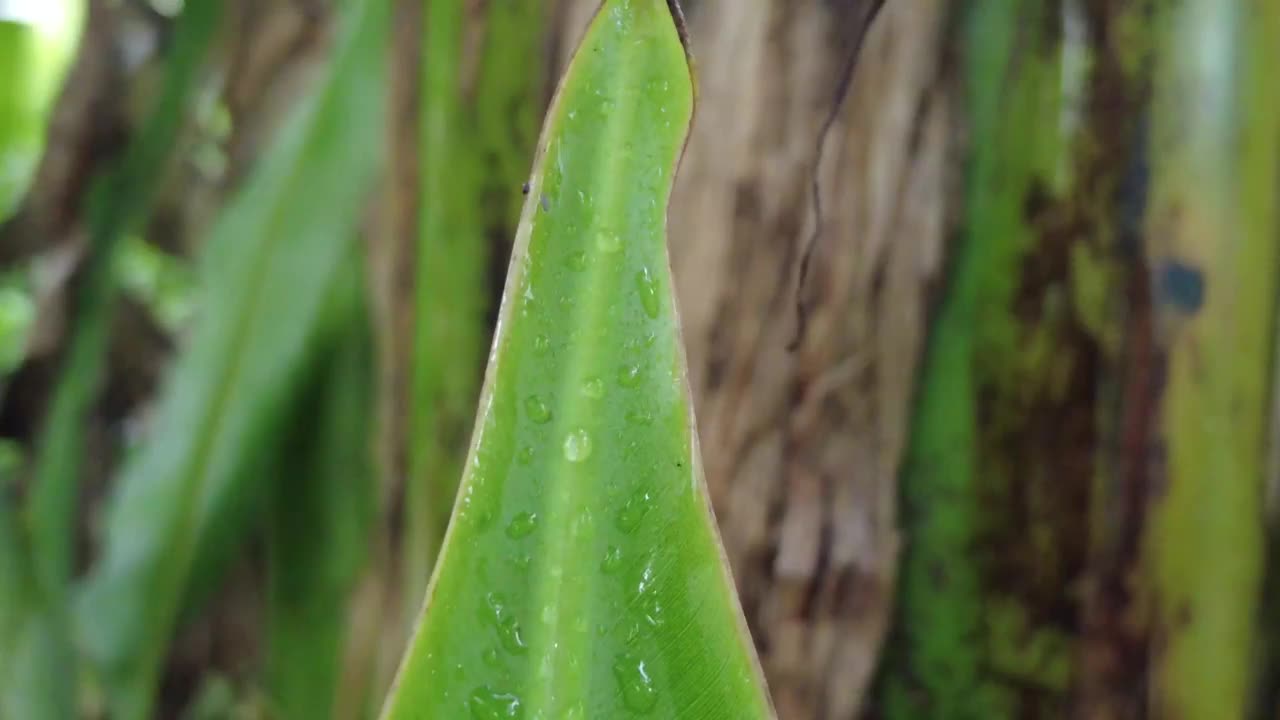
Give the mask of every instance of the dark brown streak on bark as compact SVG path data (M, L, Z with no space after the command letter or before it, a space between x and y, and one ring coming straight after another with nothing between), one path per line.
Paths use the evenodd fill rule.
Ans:
M381 294L379 328L385 351L381 375L384 429L380 454L383 467L383 499L392 548L400 547L404 530L403 503L396 501L402 495L409 470L409 406L413 327L415 274L418 266L419 199L422 183L419 164L420 83L422 8L416 2L395 2L396 29L393 36L391 109L388 130L396 148L387 170L388 191L382 230L369 251L377 260L373 287Z
M811 192L813 199L813 217L814 227L801 254L796 294L796 332L787 349L793 352L798 349L806 334L808 321L808 308L803 299L803 290L806 284L815 250L821 238L824 216L822 205L820 181L821 162L824 157L828 138L839 117L845 99L848 95L864 42L869 30L885 4L885 0L869 0L869 6L857 28L853 43L838 81L829 111L820 130L816 145L811 178Z
M1096 142L1093 162L1114 168L1112 177L1086 179L1115 229L1107 254L1118 269L1121 290L1115 291L1114 323L1122 330L1124 342L1105 359L1105 387L1110 384L1112 400L1101 407L1100 417L1109 417L1115 432L1100 432L1100 437L1115 436L1114 446L1103 448L1098 498L1093 501L1095 546L1090 549L1082 658L1075 711L1078 717L1146 717L1147 677L1152 631L1138 618L1142 606L1134 585L1148 505L1162 472L1164 450L1155 444L1159 393L1164 383L1166 358L1156 343L1150 275L1143 259L1142 237L1147 201L1146 136L1143 124L1150 90L1150 78L1146 70L1128 71L1115 51L1100 52L1090 79L1089 131ZM1086 5L1091 46L1110 50L1115 44L1108 31L1115 25L1114 6L1097 0Z
M1154 344L1149 285L1146 270L1139 265L1132 268L1128 280L1128 341L1123 351L1126 360L1119 379L1124 389L1120 401L1122 414L1118 447L1116 513L1100 520L1117 531L1106 542L1091 572L1095 575L1085 636L1086 672L1081 708L1086 716L1145 717L1145 678L1150 639L1130 621L1136 600L1133 585L1133 571L1139 560L1140 544L1150 478L1147 451L1156 418L1155 394L1162 383L1162 361Z

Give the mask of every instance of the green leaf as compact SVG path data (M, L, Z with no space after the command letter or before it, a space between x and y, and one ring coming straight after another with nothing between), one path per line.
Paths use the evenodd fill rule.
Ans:
M349 3L346 28L324 88L284 129L253 177L216 224L201 269L201 315L189 344L176 362L154 421L155 434L126 467L106 518L106 554L87 581L77 609L83 644L103 677L114 719L147 717L158 674L198 550L245 492L243 467L279 429L301 365L314 338L328 290L349 246L368 188L381 157L386 19L384 0Z
M549 111L513 256L473 442L455 511L427 596L425 613L384 710L384 718L622 718L636 716L739 719L769 717L772 711L719 542L703 480L664 239L667 202L692 115L694 94L689 64L669 6L662 0L607 0L591 25Z
M267 682L275 717L308 720L334 717L351 594L367 554L376 501L376 486L372 473L372 349L359 262L346 267L338 289L338 324L325 346L328 363L302 394L289 440L278 449L279 483L275 489L268 528L268 631Z
M74 717L74 694L69 692L68 676L74 668L70 645L66 640L57 606L43 602L33 574L26 539L20 524L15 500L16 478L22 464L16 448L4 442L0 447L0 495L0 718L55 719Z
M0 645L12 664L0 682L6 717L41 718L71 718L74 714L78 665L73 651L68 588L72 569L78 487L85 444L86 417L97 398L105 358L114 287L112 260L120 239L145 211L157 186L160 167L169 153L187 110L220 10L219 2L193 2L175 33L172 56L168 60L164 90L141 131L133 138L123 159L95 181L88 208L91 233L83 278L74 295L73 333L54 396L40 435L32 484L21 521L4 540L9 554L22 555L9 566L21 569L22 601L14 605L15 621L0 629ZM63 20L79 15L79 7L55 4L65 15Z
M15 209L29 185L44 147L46 130L52 108L79 41L85 9L84 0L11 0L0 5L0 77L5 79L0 86L0 221L6 219Z
M482 213L488 210L481 199L479 177L484 171L469 130L475 126L462 110L467 95L461 86L465 0L446 0L425 5L422 75L420 234L417 262L410 424L409 471L405 490L406 532L404 546L406 621L412 622L440 547L465 454L468 428L478 394L485 342L483 335L486 288L487 247L482 229ZM507 12L512 4L490 5L489 12Z
M115 287L114 258L124 236L144 215L159 184L162 166L172 149L197 87L197 80L220 17L221 4L210 0L193 2L180 21L174 40L174 53L168 61L164 91L141 131L134 137L122 162L96 180L89 202L91 229L90 246L86 261L85 281L75 294L74 334L39 442L34 489L27 508L35 572L53 602L62 604L71 573L77 487L84 453L86 417L96 398L105 360Z
M186 260L168 254L134 235L126 239L116 254L114 271L124 292L145 305L154 317L171 333L178 335L192 315L193 307L191 302L194 280L192 269Z
M25 356L27 342L35 322L35 302L29 291L22 287L6 286L0 283L0 379L19 367Z
M480 385L487 334L486 314L491 300L490 237L511 237L519 217L521 196L510 191L523 183L536 138L544 76L541 28L548 13L543 0L520 0L487 4L479 20L466 7L469 0L443 0L426 4L422 81L420 235L417 264L413 355L410 466L406 482L404 551L406 624L411 627L442 541L463 464ZM468 43L463 41L474 24L484 28L474 87L467 87ZM505 201L495 207L495 197Z

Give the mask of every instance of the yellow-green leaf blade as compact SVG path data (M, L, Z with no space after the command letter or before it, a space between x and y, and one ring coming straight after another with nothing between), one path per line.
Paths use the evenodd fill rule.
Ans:
M612 717L757 718L772 712L726 568L703 484L670 280L665 234L667 200L693 111L693 85L686 56L670 9L664 0L607 0L590 26L549 113L513 257L468 466L423 617L383 716L390 718L581 718Z

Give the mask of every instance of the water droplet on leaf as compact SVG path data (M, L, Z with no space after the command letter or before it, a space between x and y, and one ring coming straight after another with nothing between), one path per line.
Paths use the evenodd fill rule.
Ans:
M584 382L582 390L583 394L588 397L594 399L601 399L604 395L605 390L603 381L598 378L594 377Z
M633 533L639 527L650 508L650 496L647 492L639 491L627 500L619 511L616 520L618 528L623 532L627 534Z
M576 538L582 535L592 524L593 520L593 516L589 508L583 507L574 518L571 524L571 535Z
M606 574L611 574L617 571L622 566L623 554L621 548L614 546L609 546L605 554L601 564L601 570Z
M661 626L665 623L664 610L658 600L655 598L650 601L645 609L645 618L649 625L656 628Z
M597 237L597 246L602 252L611 254L616 253L621 251L623 245L622 238L616 233L606 231L600 233Z
M622 655L616 661L613 668L623 705L632 712L646 713L654 709L658 699L657 691L644 661L629 655Z
M637 583L636 588L636 592L637 596L642 596L653 588L653 584L655 577L655 571L651 562L645 566Z
M548 422L552 419L552 411L545 401L536 395L530 395L525 402L525 409L528 416L532 421L538 424L544 424Z
M657 286L647 266L636 274L636 283L642 307L646 315L655 320L659 313L659 302Z
M468 706L474 720L518 720L524 717L522 705L520 698L514 694L497 692L487 687L481 687L474 690L468 701Z
M521 447L517 454L517 460L520 465L528 466L534 458L535 452L532 446L527 445L522 447Z
M528 648L522 636L522 631L519 624L513 616L507 615L499 624L499 636L505 650L514 655L525 655Z
M581 463L588 459L592 452L592 440L585 430L578 429L570 432L566 437L563 448L566 459L574 463Z
M619 369L617 380L618 384L625 388L635 388L641 383L642 377L642 371L639 365L626 365Z
M529 512L521 512L511 520L506 529L506 535L512 539L521 539L533 533L537 526L537 515Z
M503 648L508 652L514 655L524 655L527 651L527 646L524 641L519 623L511 612L507 609L505 600L502 596L495 593L488 593L486 597L487 617L496 628Z

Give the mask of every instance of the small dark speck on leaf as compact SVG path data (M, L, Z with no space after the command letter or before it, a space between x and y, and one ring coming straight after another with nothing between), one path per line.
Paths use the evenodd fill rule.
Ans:
M540 203L543 211L550 213L550 204L548 199L545 194L541 196Z
M1205 280L1202 272L1191 265L1177 260L1167 260L1160 266L1158 284L1161 301L1170 305L1179 311L1188 314L1196 313L1203 306L1205 294Z
M531 189L531 186L529 182L525 182L522 186L522 195L528 195Z

